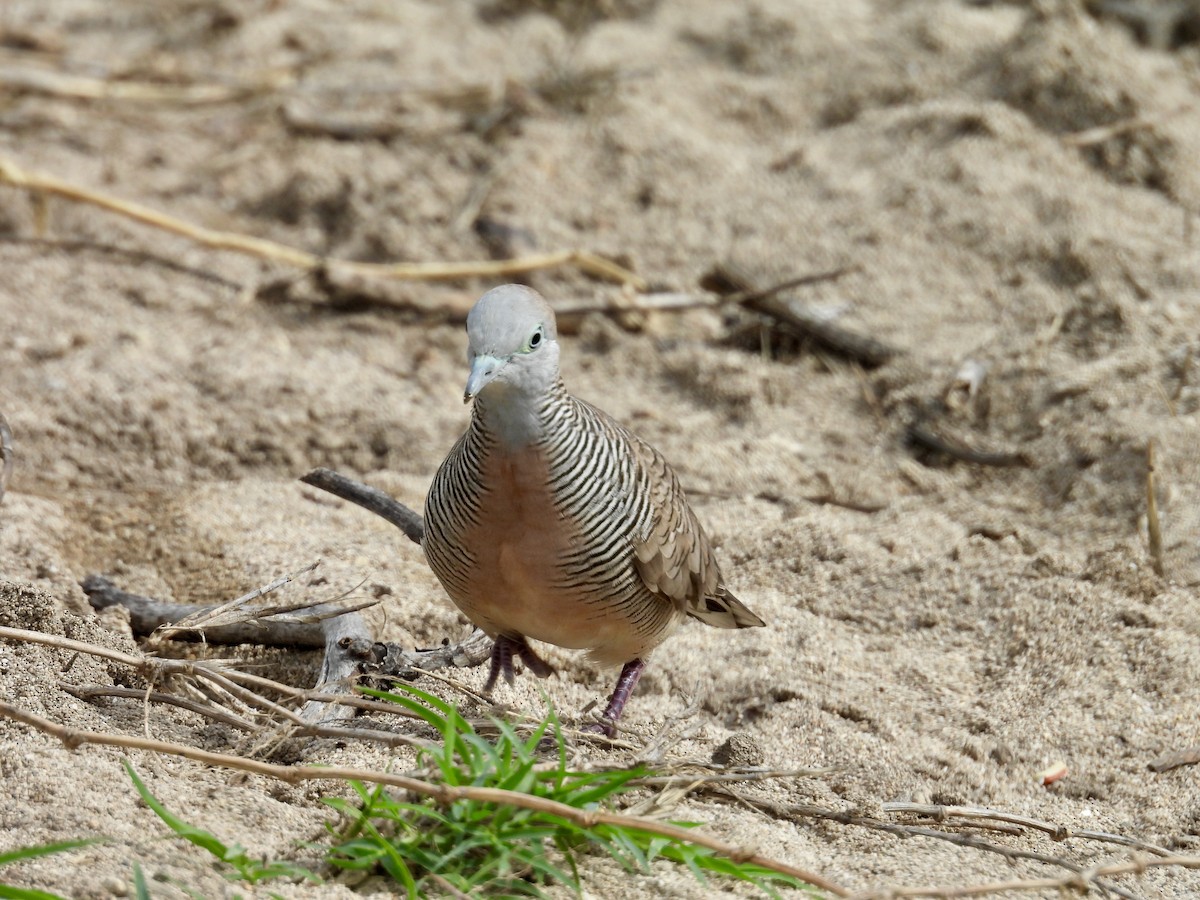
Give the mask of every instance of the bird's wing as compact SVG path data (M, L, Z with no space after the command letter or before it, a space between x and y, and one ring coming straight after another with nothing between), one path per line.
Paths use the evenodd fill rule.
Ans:
M676 475L664 458L656 450L630 434L630 448L646 474L651 514L648 529L634 538L634 564L643 581L651 591L671 602L691 616L711 626L729 628L762 626L766 624L738 600L722 585L719 569L704 531L689 505Z

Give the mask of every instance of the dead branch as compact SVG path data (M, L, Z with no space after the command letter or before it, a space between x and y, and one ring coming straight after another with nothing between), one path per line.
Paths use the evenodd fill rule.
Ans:
M646 288L646 280L613 262L583 250L573 249L494 261L411 263L370 263L326 258L272 241L238 233L209 229L138 204L67 182L51 175L26 171L10 160L0 158L0 181L40 196L56 196L74 202L87 204L187 239L211 249L238 252L312 272L334 269L362 276L396 280L447 281L475 277L488 278L507 277L560 266L573 266L591 276L630 285L639 291Z
M316 468L300 478L302 482L328 492L340 498L356 504L386 520L397 527L413 542L420 545L424 536L424 523L420 514L395 500L381 490L349 478L326 468Z
M301 575L311 572L320 564L318 560L293 574L283 576L238 598L216 606L196 608L179 620L163 627L158 633L158 637L171 638L185 630L202 634L206 629L225 625L258 622L274 614L278 609L245 610L247 604L289 583ZM289 604L289 610L312 607L313 603Z
M211 644L251 644L309 649L325 648L328 656L331 642L336 648L336 655L353 661L354 674L413 679L424 673L442 669L475 667L490 658L491 639L477 629L459 643L444 642L440 647L410 651L393 644L374 641L352 613L327 619L321 623L262 621L218 626L204 629L203 640ZM132 632L143 637L198 610L195 605L170 603L120 590L105 577L92 574L81 582L92 606L97 610L117 605L130 609ZM197 632L182 632L177 639L200 640ZM325 678L327 682L337 682L340 678Z
M103 575L91 574L82 579L81 585L92 607L97 610L119 605L129 610L131 629L136 636L146 636L202 612L217 609L212 606L198 607L193 604L171 603L124 591ZM314 649L326 646L322 623L244 621L235 624L214 626L205 629L202 635L195 631L185 631L170 636L183 640L203 640L209 643L224 645L250 644Z
M357 680L360 669L359 665L363 648L371 644L371 639L364 620L356 613L323 621L321 625L325 648L315 690L327 689L337 693L351 693ZM331 722L347 720L353 717L353 710L343 705L307 700L301 710L300 717L304 722L327 724Z
M21 722L58 739L71 751L88 744L135 749L185 758L207 765L248 772L273 778L292 784L305 781L357 781L396 788L433 799L443 805L465 800L530 810L559 817L582 828L590 829L605 825L626 828L704 847L736 861L751 863L811 884L839 897L851 896L849 891L819 875L726 842L695 829L689 829L652 819L599 810L582 810L563 803L517 791L468 785L459 786L430 782L414 777L365 769L333 766L329 767L283 766L227 754L215 753L184 745L138 737L71 729L4 702L0 702L0 716Z
M103 576L89 574L81 584L92 606L97 610L118 604L130 610L132 632L141 637L164 631L168 636L217 644L252 644L310 649L323 648L322 665L314 690L321 698L308 697L299 715L304 724L325 723L350 719L354 713L352 705L331 702L325 694L330 691L334 696L348 692L361 676L414 680L425 672L445 668L475 667L490 658L492 640L478 630L456 645L446 642L438 648L408 651L396 645L375 641L354 607L348 611L330 604L285 604L275 609L311 608L320 622L279 621L263 617L264 610L250 610L243 621L207 626L203 623L213 614L231 612L233 604L210 607L166 603L120 590ZM290 575L238 599L235 604L254 598L289 581ZM171 623L189 623L185 629L170 629Z
M69 652L89 655L127 666L151 683L159 683L173 677L201 679L213 674L224 680L279 695L294 703L310 700L340 704L367 711L393 714L408 718L416 717L403 708L355 695L326 694L320 691L299 688L238 670L227 660L186 660L127 653L61 636L0 625L0 640L33 643ZM472 726L486 727L486 721L472 721ZM447 648L440 648L430 654L445 654Z
M732 263L723 263L717 265L701 279L701 285L755 312L762 314L841 355L857 362L867 368L879 367L901 352L879 340L850 330L833 322L827 317L805 307L797 301L779 294L793 287L839 278L853 269L845 268L791 280L767 289L759 289L752 278Z
M14 453L12 443L12 434L6 418L0 412L0 501L2 501L9 484L14 463Z
M838 269L796 277L764 289L747 289L721 293L701 294L689 292L665 292L647 293L583 302L556 307L556 315L560 321L570 322L589 313L620 314L632 312L673 312L730 305L742 305L752 309L755 304L787 290L838 279L855 270L849 266Z

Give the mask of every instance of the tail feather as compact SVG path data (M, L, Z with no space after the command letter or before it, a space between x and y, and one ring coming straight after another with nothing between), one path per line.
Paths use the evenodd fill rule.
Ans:
M765 626L765 622L722 586L717 596L702 597L687 609L687 614L710 626L722 628L744 628Z

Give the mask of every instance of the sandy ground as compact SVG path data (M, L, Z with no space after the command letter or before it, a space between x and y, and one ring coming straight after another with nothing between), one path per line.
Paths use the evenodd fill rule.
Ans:
M687 0L609 4L610 17L567 23L516 3L10 0L0 8L0 158L205 225L268 238L318 254L368 261L480 260L490 249L471 226L479 215L514 230L516 249L584 248L625 262L659 289L690 291L715 263L733 261L765 282L848 265L851 273L795 296L903 352L876 370L715 311L584 322L563 347L566 382L658 445L676 465L735 590L771 627L737 634L689 625L657 652L624 720L631 741L678 735L671 759L702 759L740 733L771 767L835 767L832 774L742 789L773 804L810 804L912 824L880 806L891 801L985 806L1077 829L1113 832L1188 856L1200 841L1200 790L1195 769L1150 772L1153 759L1200 743L1200 391L1198 51L1145 49L1120 23L1096 21L1072 5ZM284 265L207 249L94 208L0 190L0 407L14 431L17 470L0 510L0 623L133 650L120 618L94 618L77 582L100 571L130 590L198 604L228 599L320 558L322 566L292 591L320 599L351 589L386 600L369 614L379 637L424 647L466 632L417 550L385 523L296 483L317 464L368 480L415 507L463 424L464 335L453 315L495 282L395 283L348 295ZM177 842L136 798L113 749L68 750L28 727L0 719L0 847L98 835L108 843L0 872L2 878L76 897L124 896L138 861L160 897L233 892L204 853ZM1062 868L953 844L693 798L671 813L856 889L962 885L1067 874ZM60 684L139 683L120 666L23 643L0 643L0 698L62 724L237 751L240 739L185 711L73 699ZM274 857L324 833L319 792L132 752L130 757L159 797L227 840ZM15 69L107 80L254 88L223 102L65 96L16 87ZM513 708L538 712L545 692L569 721L608 690L613 676L551 647L560 677L499 692ZM1130 851L1096 841L967 829L951 821L940 827L1088 866L1127 859ZM975 448L1024 456L1027 466L982 466L921 452L904 438L918 413ZM669 865L633 882L597 863L588 895L696 897L705 891ZM562 267L529 279L558 305L617 298L615 287ZM1200 873L1171 868L1111 880L1140 898L1200 896ZM1165 575L1153 572L1146 534L1146 448L1155 443ZM316 742L305 761L404 767L383 749ZM311 682L314 657L266 654L265 674ZM279 888L290 896L350 896L337 885ZM589 759L627 762L635 753L584 748ZM1038 774L1061 760L1069 775L1045 788Z

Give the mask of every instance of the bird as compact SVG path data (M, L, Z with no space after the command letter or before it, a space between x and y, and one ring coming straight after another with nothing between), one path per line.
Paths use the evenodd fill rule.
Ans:
M437 470L425 501L423 551L431 568L458 609L494 641L484 693L490 695L499 677L512 684L514 657L540 678L555 671L529 644L529 639L586 652L601 667L623 666L603 714L587 730L611 736L651 652L688 617L719 628L762 627L765 623L727 589L707 536L689 504L675 472L659 452L600 409L569 393L560 375L560 347L554 310L538 292L524 285L505 284L488 291L472 307L466 321L469 371L462 400L473 404L469 424Z

